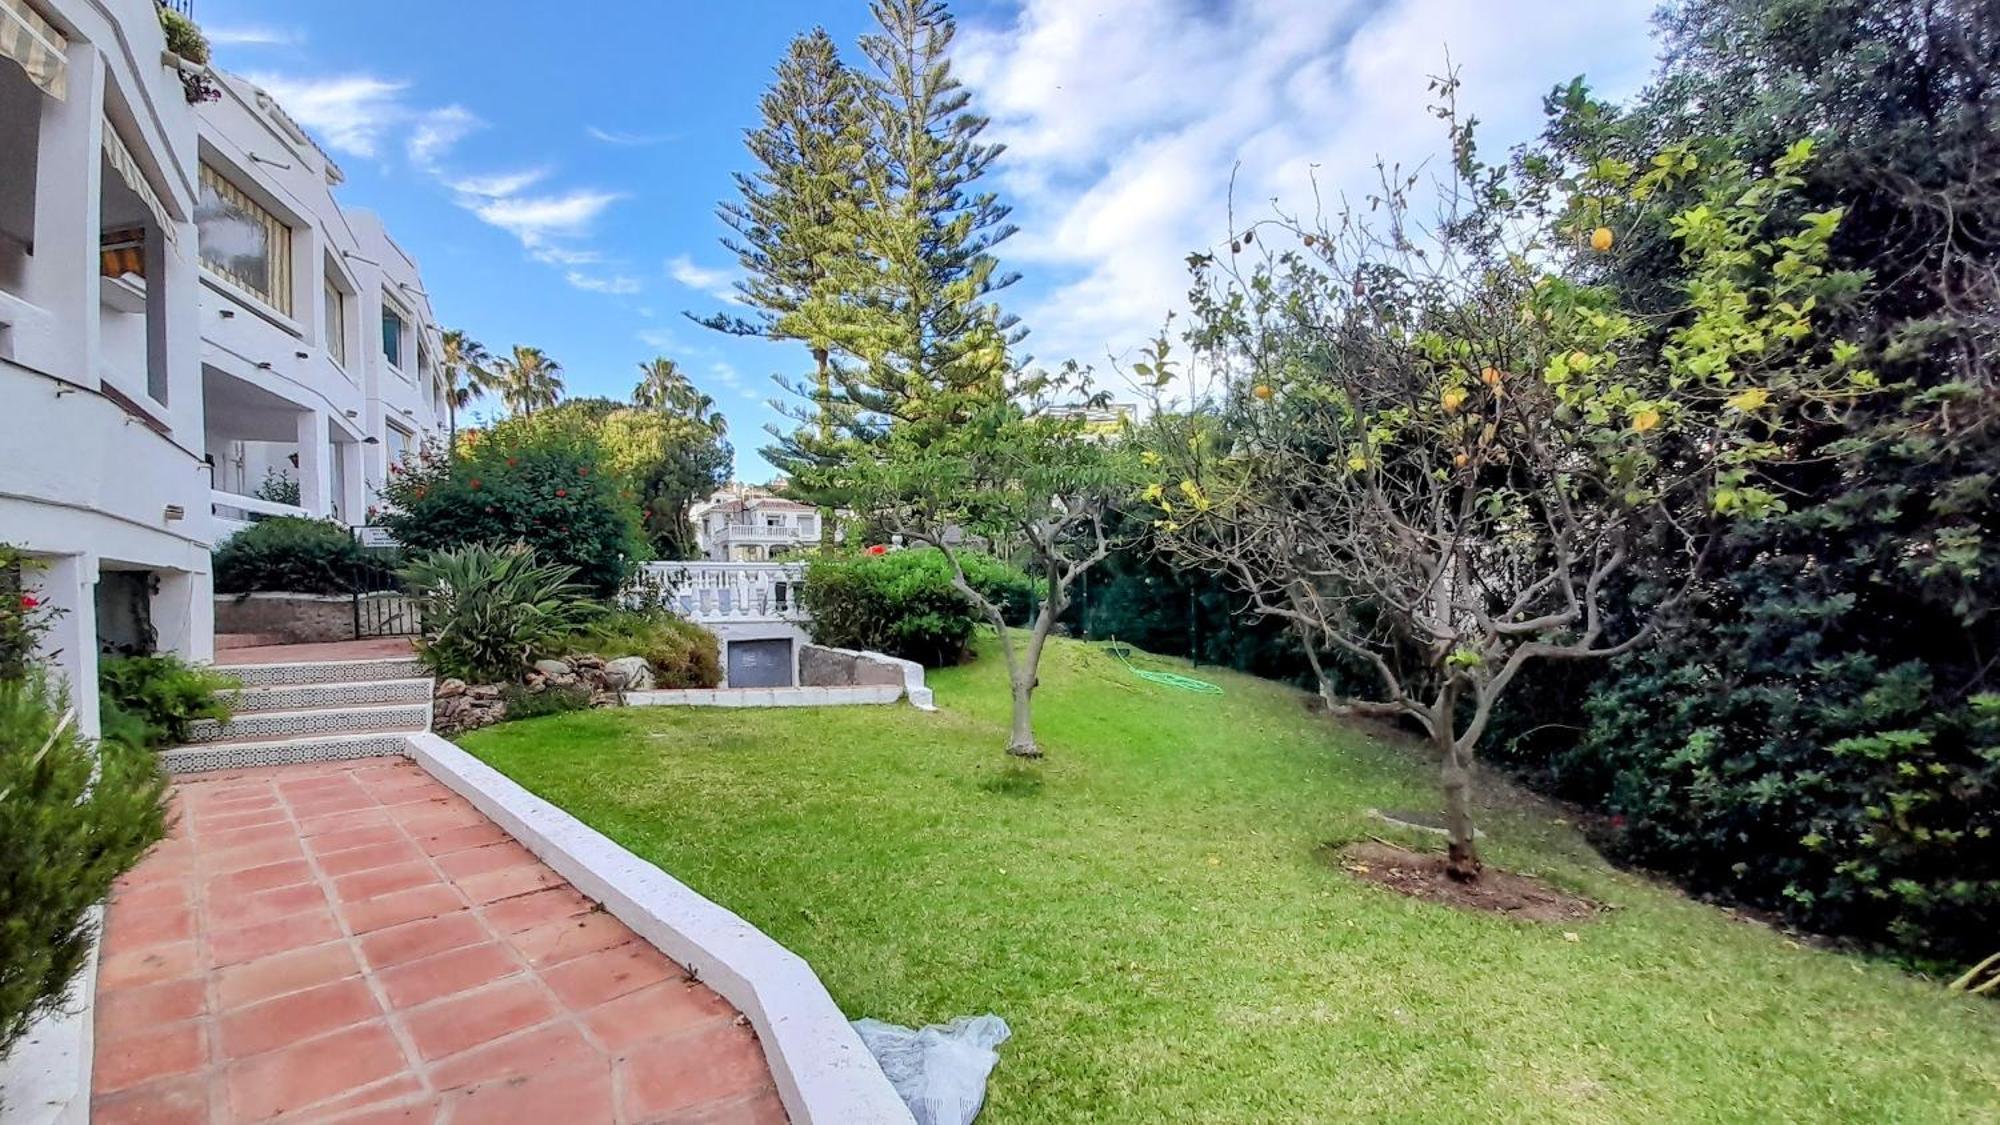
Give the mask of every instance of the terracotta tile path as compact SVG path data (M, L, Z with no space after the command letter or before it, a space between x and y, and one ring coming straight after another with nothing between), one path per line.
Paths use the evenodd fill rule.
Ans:
M365 760L192 775L177 784L178 827L115 891L106 924L97 995L93 1119L98 1125L251 1122L532 1122L536 1125L593 1125L598 1122L781 1122L786 1120L756 1038L729 1004L582 896L463 800L403 759Z

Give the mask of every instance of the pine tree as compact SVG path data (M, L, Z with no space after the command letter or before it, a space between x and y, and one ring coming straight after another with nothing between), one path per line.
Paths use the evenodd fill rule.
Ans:
M815 364L810 386L780 381L809 407L784 410L802 426L796 434L780 434L771 459L786 470L823 463L833 456L839 406L834 401L834 326L845 321L834 312L846 296L832 279L851 276L856 234L854 210L867 144L860 120L856 77L841 62L832 38L818 28L794 39L761 103L762 123L745 136L758 168L734 176L740 199L722 204L718 213L734 235L723 240L746 274L736 289L752 313L747 317L722 314L699 319L706 326L734 334L805 342ZM821 511L822 546L832 546L832 511Z
M872 144L855 213L860 253L837 278L839 288L854 296L834 311L841 317L832 338L856 363L838 373L841 397L850 404L861 434L892 424L917 425L938 433L962 421L981 404L1005 396L1010 350L1026 333L991 300L1019 276L1001 272L992 249L1015 232L1007 220L1010 208L976 184L1004 148L981 140L989 120L970 110L970 95L952 73L948 54L957 28L943 0L877 0L870 6L880 29L859 42L870 68L859 99Z

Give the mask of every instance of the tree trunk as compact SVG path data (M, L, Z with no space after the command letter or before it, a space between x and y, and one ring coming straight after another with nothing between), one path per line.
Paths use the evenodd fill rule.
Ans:
M815 346L812 351L816 364L816 390L819 397L818 408L818 432L824 454L824 447L831 442L832 427L830 413L830 357L828 349ZM822 553L831 554L835 547L835 521L837 514L831 506L822 506L819 510L819 545Z
M1447 873L1454 879L1468 882L1478 880L1483 866L1477 849L1476 830L1471 811L1471 765L1468 754L1459 749L1447 723L1442 723L1436 739L1442 755L1442 785L1445 801L1445 824L1448 840Z
M1026 668L1015 671L1012 678L1012 725L1008 753L1016 757L1039 759L1042 753L1035 740L1032 724L1031 698L1034 685L1034 673Z
M1297 630L1311 669L1315 677L1318 694L1324 706L1329 713L1333 713L1340 704L1332 682L1325 673L1317 649L1308 630L1301 625Z

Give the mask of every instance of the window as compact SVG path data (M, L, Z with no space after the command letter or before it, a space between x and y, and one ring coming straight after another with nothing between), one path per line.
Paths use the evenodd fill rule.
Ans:
M292 312L291 231L277 217L224 178L209 165L200 167L200 200L196 210L200 259L210 271L223 277L288 317Z
M784 529L785 523L783 516L767 516L765 519L765 526L767 530L778 531Z
M407 326L403 317L385 302L382 315L382 347L383 355L390 365L400 371L403 367L404 349L404 342Z
M327 350L332 359L343 368L347 365L347 302L346 295L329 275L324 281L325 322L324 329Z
M798 528L802 536L813 536L816 532L816 517L809 515L800 515L798 519Z
M411 434L393 424L386 425L388 464L393 466L401 465L410 447Z

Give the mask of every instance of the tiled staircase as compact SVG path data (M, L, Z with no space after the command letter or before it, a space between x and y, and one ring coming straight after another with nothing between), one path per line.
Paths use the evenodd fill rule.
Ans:
M187 743L162 753L163 764L171 773L401 753L400 735L429 730L433 682L414 658L375 659L231 665L217 669L240 680L244 686L234 693L235 713L227 722L197 721Z

